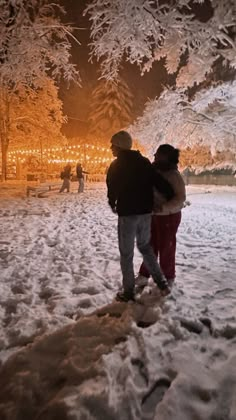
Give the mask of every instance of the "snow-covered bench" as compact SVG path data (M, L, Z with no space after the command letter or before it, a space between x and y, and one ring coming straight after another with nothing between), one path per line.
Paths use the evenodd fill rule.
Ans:
M61 182L50 182L48 183L44 183L37 185L31 186L27 186L26 192L27 196L28 197L32 195L33 195L36 197L41 197L45 196L46 193L50 191L57 190L60 188L61 184Z

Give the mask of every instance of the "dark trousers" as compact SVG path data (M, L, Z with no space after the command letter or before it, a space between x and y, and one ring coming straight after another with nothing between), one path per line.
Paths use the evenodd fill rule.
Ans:
M154 252L156 256L159 260L160 266L167 280L175 278L175 265L176 243L176 236L179 225L181 221L181 211L174 214L160 216L158 215L152 215L151 232L151 244L153 248ZM148 278L150 274L144 263L142 263L139 273L144 276Z

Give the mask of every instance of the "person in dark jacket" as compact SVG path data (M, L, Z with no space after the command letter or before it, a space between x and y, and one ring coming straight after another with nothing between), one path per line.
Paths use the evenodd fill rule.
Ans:
M84 174L88 174L88 172L84 171L82 168L81 162L80 164L78 161L76 168L76 172L79 184L78 191L78 193L80 193L84 192Z
M150 243L151 227L151 214L153 206L153 186L165 196L167 200L171 199L174 193L172 188L168 182L159 174L154 170L152 165L148 159L142 156L140 152L131 150L132 144L132 139L129 133L125 131L120 131L113 135L111 141L111 149L113 154L116 159L111 163L107 174L108 202L113 212L118 214L118 239L120 255L120 261L123 280L123 291L117 293L117 299L125 301L134 299L134 294L135 278L134 274L133 261L135 238L137 242L137 246L143 257L144 262L152 276L154 281L160 289L163 296L169 294L170 292L167 282L160 268Z
M64 169L61 173L61 179L63 179L63 183L59 192L61 193L64 192L64 191L66 188L68 193L70 191L70 187L71 169L71 165L68 163L64 168Z

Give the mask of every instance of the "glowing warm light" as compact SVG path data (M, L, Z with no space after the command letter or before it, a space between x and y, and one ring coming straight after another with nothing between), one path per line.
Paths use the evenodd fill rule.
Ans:
M110 149L92 144L85 143L81 145L70 145L66 147L51 147L43 149L27 148L29 149L21 149L9 151L8 156L9 164L12 165L22 164L24 168L30 168L31 165L34 165L33 161L27 160L32 158L36 160L36 165L42 163L51 166L42 170L51 173L56 173L61 170L57 167L65 166L69 162L71 165L76 166L77 162L81 161L84 167L92 174L100 173L105 174L106 169L113 159Z
M47 148L43 150L43 155L44 154L52 152L59 151L69 152L71 149L71 148L75 149L78 148L78 149L82 146L80 145L75 145L71 146L68 146L66 149L65 147ZM39 149L28 149L26 150L22 150L10 151L9 153L9 157L10 155L21 154L26 154L41 153L42 151ZM109 147L107 150L106 148L93 145L89 144L84 144L85 148L97 149L99 151L108 152L106 153L110 152L110 151Z

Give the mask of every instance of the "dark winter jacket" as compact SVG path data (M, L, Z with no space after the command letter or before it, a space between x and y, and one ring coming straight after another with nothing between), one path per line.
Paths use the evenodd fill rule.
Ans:
M169 183L159 174L154 169L152 165L148 159L142 156L140 152L131 150L120 150L118 157L111 164L108 170L107 176L108 200L109 204L113 209L116 208L118 215L123 216L144 214L152 212L153 204L153 187L154 187L165 196L167 200L171 199L174 194L173 189Z
M76 169L77 178L79 179L84 178L84 174L88 174L88 172L84 171L82 168L82 166L77 166Z
M64 170L61 174L61 178L64 179L70 179L71 175L71 168L70 166L66 166L64 169Z

